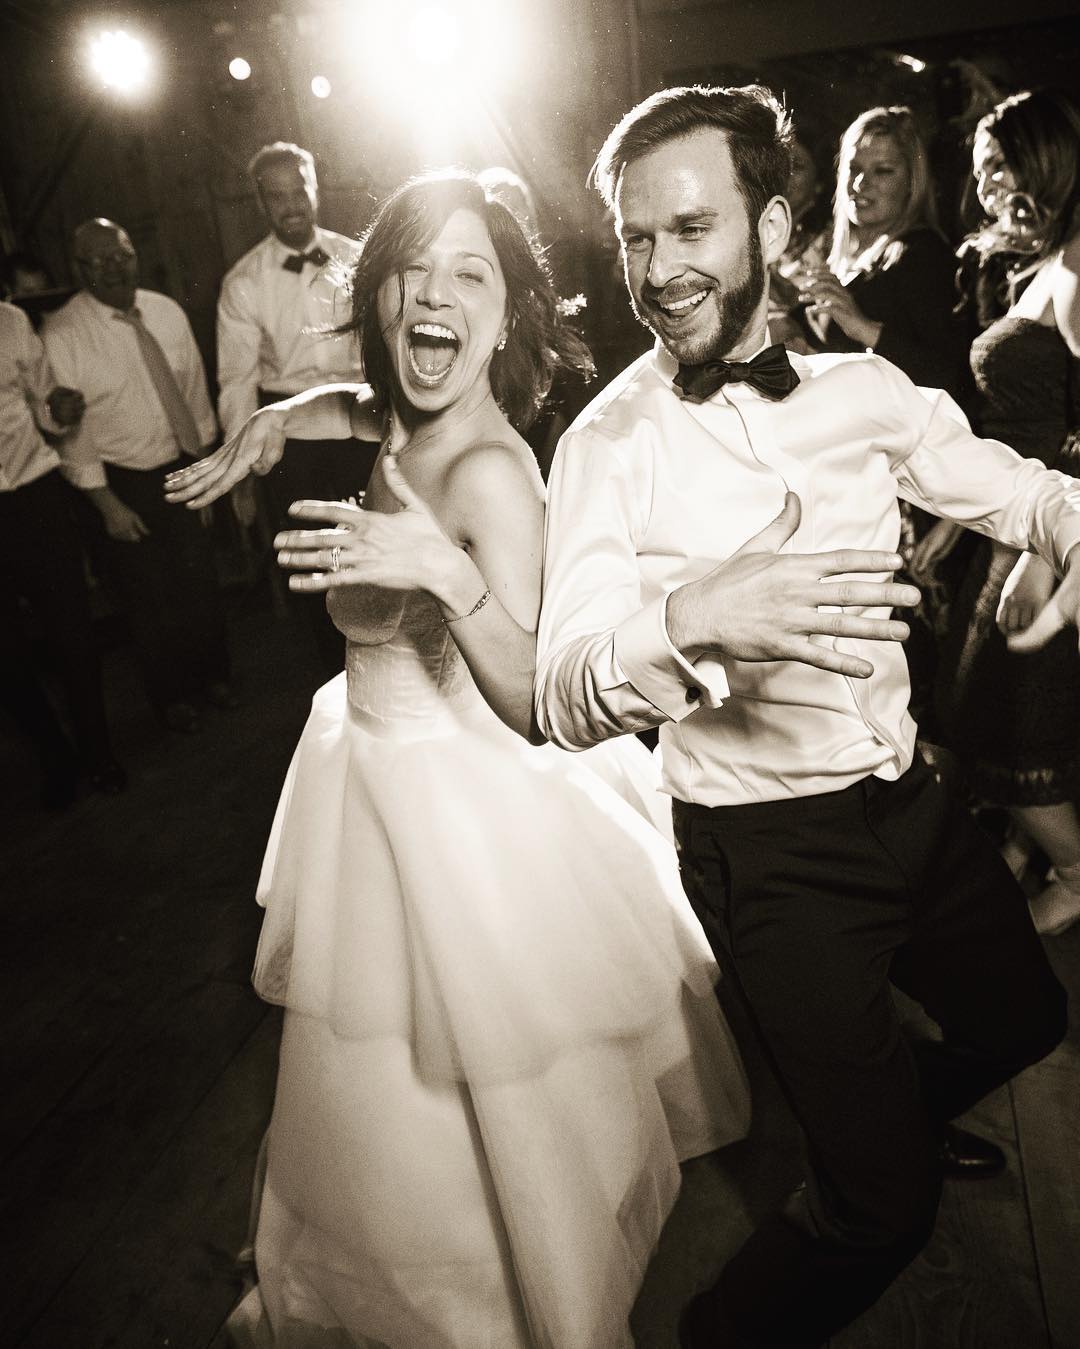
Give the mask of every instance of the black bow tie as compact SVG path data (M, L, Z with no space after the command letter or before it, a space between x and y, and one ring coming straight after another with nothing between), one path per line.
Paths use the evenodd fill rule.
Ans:
M782 400L799 384L799 377L791 366L784 345L774 344L760 353L748 362L707 361L699 365L680 365L674 382L681 392L682 397L695 402L704 402L726 383L745 382L771 400Z
M282 265L284 269L299 274L303 272L304 263L311 263L317 267L321 267L330 260L330 256L322 247L317 246L305 253L293 253L286 257Z

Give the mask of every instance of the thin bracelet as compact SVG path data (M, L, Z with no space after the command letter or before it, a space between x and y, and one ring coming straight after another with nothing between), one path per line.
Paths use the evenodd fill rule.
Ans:
M465 613L457 615L448 616L444 616L443 620L444 624L448 624L460 621L474 615L484 607L491 597L492 593L490 588L485 590L481 596L471 609Z

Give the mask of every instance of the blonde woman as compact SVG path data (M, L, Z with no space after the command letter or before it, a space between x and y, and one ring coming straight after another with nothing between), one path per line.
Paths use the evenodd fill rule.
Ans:
M803 298L810 300L806 324L818 336L817 349L836 352L871 351L890 360L919 385L945 390L962 403L968 402L967 335L962 321L954 314L956 257L938 226L933 187L925 146L908 107L876 107L858 116L841 137L828 267L811 276ZM912 688L912 708L925 741L941 739L934 717L933 690L940 641L947 625L949 601L958 587L966 550L935 570L914 571L910 562L933 523L933 517L903 502L901 552L924 595L919 608L911 614L911 635L905 646Z
M956 259L939 227L926 149L908 107L877 107L862 114L845 130L840 144L831 247L826 268L810 277L803 298L809 302L808 318L820 337L819 349L839 351L867 350L889 359L918 384L944 389L958 397L966 386L966 346L963 328L954 315Z

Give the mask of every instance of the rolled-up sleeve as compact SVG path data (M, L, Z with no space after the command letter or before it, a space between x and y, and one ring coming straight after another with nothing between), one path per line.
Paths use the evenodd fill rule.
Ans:
M544 591L538 635L535 698L538 723L549 740L567 749L583 749L607 739L683 718L703 703L717 707L729 691L720 660L689 662L669 641L665 624L667 592L646 593L637 558L651 492L651 460L646 448L632 437L616 442L587 429L565 434L551 471L545 536Z
M217 352L219 392L218 409L222 429L226 438L235 435L259 405L258 390L262 328L258 319L252 281L243 275L233 274L225 277L219 300L217 314Z
M80 490L93 490L107 485L105 469L91 430L88 417L84 416L79 425L70 431L56 447L64 476ZM53 374L60 384L87 392L88 384L80 357L80 345L78 337L69 324L47 318L43 327L43 342Z

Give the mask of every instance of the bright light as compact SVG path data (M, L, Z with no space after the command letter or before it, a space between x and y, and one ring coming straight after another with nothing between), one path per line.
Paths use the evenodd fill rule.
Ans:
M235 57L229 63L228 70L232 78L238 81L245 81L252 75L252 68L249 62L243 57Z
M321 99L325 99L330 96L332 89L331 83L328 78L322 75L317 75L312 78L310 86L312 94L317 98Z
M915 73L921 73L926 70L927 66L926 62L916 57L906 54L900 54L895 57L898 64L902 64L908 67Z
M124 30L102 31L91 40L89 57L91 68L105 86L121 94L133 93L145 85L151 68L150 54L144 44Z
M418 10L410 23L410 35L413 54L421 63L431 66L443 66L456 59L460 47L461 37L457 18L442 7L428 5Z
M367 92L378 101L381 116L397 124L412 140L418 161L425 164L452 163L468 156L477 137L502 137L501 101L520 97L529 74L525 55L530 49L531 12L539 8L525 0L400 0L359 8L349 21L348 40L358 54L358 73ZM403 70L411 73L407 82L400 77Z

